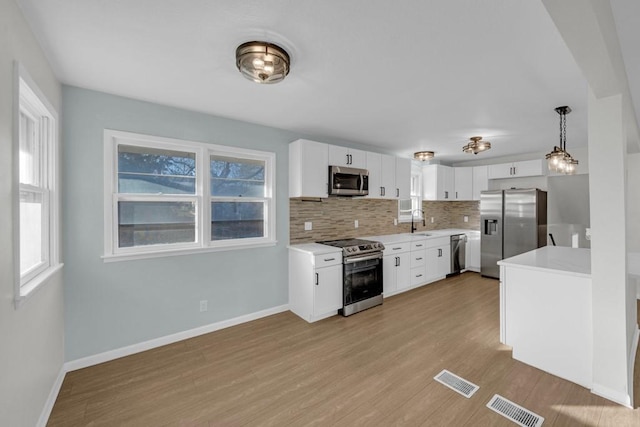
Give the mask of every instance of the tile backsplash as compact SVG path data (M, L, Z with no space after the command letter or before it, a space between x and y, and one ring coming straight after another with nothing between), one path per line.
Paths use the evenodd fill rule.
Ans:
M295 244L354 237L406 233L410 232L410 223L399 223L394 226L394 220L397 216L398 204L397 200L386 200L338 197L323 199L319 201L304 201L294 198L290 199L290 243ZM422 222L417 222L417 230L429 230L451 228L470 229L479 230L480 222L479 201L464 201L459 202L443 201L423 201L426 225L422 226ZM303 230L305 222L312 222L312 230L308 231ZM464 216L468 216L468 222L464 222ZM357 219L358 229L354 224Z

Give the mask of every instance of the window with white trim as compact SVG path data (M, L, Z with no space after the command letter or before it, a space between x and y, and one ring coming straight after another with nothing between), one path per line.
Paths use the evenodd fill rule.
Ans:
M105 130L105 258L140 257L187 253L195 251L250 247L275 244L274 167L276 154L231 147Z
M57 138L57 114L21 66L17 64L16 69L18 92L17 125L18 177L18 217L17 260L19 276L16 286L16 302L21 300L41 284L54 272L61 267L58 256L58 201L56 173L58 161Z
M423 220L422 201L422 177L421 170L412 166L410 193L410 199L403 199L398 201L398 216L399 222L410 222L412 219L412 214L414 220Z

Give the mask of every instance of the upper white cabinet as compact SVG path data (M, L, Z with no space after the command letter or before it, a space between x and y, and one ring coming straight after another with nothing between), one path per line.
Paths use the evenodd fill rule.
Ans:
M457 167L453 169L455 178L454 183L454 200L464 201L468 200L472 200L473 196L473 167Z
M488 190L488 166L474 166L472 171L473 179L473 200L479 201L482 193L480 192Z
M383 189L383 198L392 199L397 199L396 178L396 161L395 157L388 155L383 154L381 157L381 185Z
M289 197L312 197L324 198L328 197L328 177L329 155L329 148L328 144L307 140L300 139L289 144Z
M392 156L378 153L366 152L366 168L369 173L369 193L368 198L396 199L397 190L396 189L396 159Z
M336 166L345 166L362 169L366 168L366 152L361 150L354 149L340 146L329 145L329 165Z
M510 163L490 165L488 167L488 179L494 179L536 176L541 176L546 174L546 162L542 159L535 159L537 160L522 161Z
M441 165L424 165L422 169L423 179L423 196L425 200L454 200L454 191L455 175L454 168Z
M410 199L411 183L411 160L403 158L395 158L395 175L396 197L400 199Z

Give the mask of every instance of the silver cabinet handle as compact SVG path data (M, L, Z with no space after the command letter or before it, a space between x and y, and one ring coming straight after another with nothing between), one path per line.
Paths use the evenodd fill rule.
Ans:
M319 284L319 275L316 271L315 275L316 279L315 285L318 286Z

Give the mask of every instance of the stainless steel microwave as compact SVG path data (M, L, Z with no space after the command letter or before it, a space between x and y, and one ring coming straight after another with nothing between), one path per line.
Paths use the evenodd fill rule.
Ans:
M368 195L368 171L364 169L336 166L329 166L329 195L340 196L363 196Z

